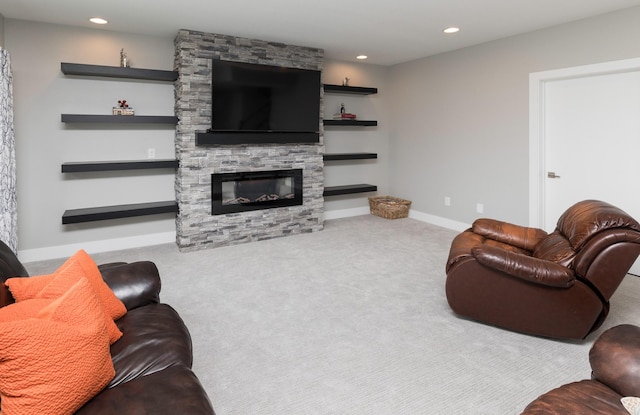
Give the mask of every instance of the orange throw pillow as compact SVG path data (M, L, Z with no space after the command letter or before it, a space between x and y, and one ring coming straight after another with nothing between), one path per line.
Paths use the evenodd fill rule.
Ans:
M0 308L0 405L2 415L22 415L27 414L50 415L72 414L105 387L115 375L105 324L105 316L103 308L86 279L82 278L64 295L55 300L29 300Z
M35 298L56 298L63 294L70 286L67 280L60 281L57 277L63 275L67 278L72 275L77 278L85 276L105 309L107 315L115 321L126 314L126 308L104 281L100 272L95 262L84 250L80 250L65 262L54 274L24 278L10 278L5 282L17 302Z
M36 295L35 299L55 299L60 297L66 293L72 286L82 279L86 279L95 295L97 293L95 288L84 275L84 273L76 266L73 265L56 272L53 279ZM105 323L110 343L112 344L121 338L123 334L118 328L111 317L107 314L104 306L104 302L100 301L100 303L103 307ZM99 301L99 296L97 295Z

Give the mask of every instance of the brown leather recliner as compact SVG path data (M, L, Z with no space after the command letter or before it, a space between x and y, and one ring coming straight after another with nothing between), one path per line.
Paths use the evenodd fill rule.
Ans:
M446 296L451 309L459 315L485 323L528 334L558 338L582 339L602 324L609 311L609 300L640 253L640 224L626 213L618 208L602 201L586 200L573 205L559 219L555 231L549 234L540 229L520 226L491 219L477 219L470 228L457 236L452 243L446 267Z
M556 415L575 414L586 415L593 414L630 415L621 402L622 397L640 397L640 327L628 324L613 327L604 332L594 343L589 353L589 361L592 369L591 378L569 383L551 390L537 398L526 407L521 415Z

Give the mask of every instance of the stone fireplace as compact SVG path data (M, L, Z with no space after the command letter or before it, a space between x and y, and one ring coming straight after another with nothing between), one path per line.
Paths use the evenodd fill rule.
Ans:
M319 126L320 138L319 143L293 143L200 145L196 143L196 133L207 130L211 125L211 58L233 61L318 70L322 70L323 50L193 31L180 30L176 38L175 67L179 74L176 84L176 114L179 120L176 130L176 153L179 163L175 185L179 211L176 221L177 243L181 251L187 251L254 241L295 234L323 230L323 189L324 185L323 164L324 143L321 122ZM230 196L224 209L222 199L223 195ZM255 196L255 190L265 192ZM277 177L266 177L275 173Z

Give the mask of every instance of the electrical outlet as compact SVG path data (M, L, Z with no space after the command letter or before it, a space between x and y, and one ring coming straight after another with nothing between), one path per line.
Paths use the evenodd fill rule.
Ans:
M484 209L484 207L482 203L477 203L476 208L477 213L483 213Z
M451 206L451 198L449 196L445 196L444 201L444 205L447 206Z
M155 157L155 148L148 148L148 155L147 155L149 159L154 159Z

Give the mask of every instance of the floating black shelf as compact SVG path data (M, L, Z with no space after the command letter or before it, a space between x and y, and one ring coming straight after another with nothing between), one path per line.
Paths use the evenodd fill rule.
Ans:
M146 160L112 161L86 162L66 162L61 165L61 169L62 173L92 172L107 171L129 170L150 169L163 169L170 168L174 169L178 167L178 161L174 159L148 159Z
M172 82L178 79L178 72L162 70L107 66L83 64L67 63L62 62L61 65L61 71L66 75L96 76L103 77L137 79Z
M340 120L326 119L322 121L324 126L377 126L377 121L373 120Z
M353 185L329 186L324 189L323 196L333 196L372 192L377 191L377 186L366 184L351 184ZM375 94L378 92L377 88L346 86L342 85L324 84L324 93L331 93L365 95ZM373 120L325 119L323 125L329 127L343 127L360 126L365 127L378 125L377 121ZM323 157L324 161L354 160L365 159L377 159L377 153L362 153L343 153L325 154Z
M328 84L324 84L324 92L335 93L351 94L366 95L377 94L378 91L377 88L367 87L346 86L340 85Z
M331 153L329 154L324 154L323 157L324 161L330 161L349 160L372 159L377 159L377 153Z
M65 211L62 217L62 224L71 224L105 220L168 213L174 213L178 212L178 204L174 201L165 201L161 202L157 202L109 206L68 210Z
M377 186L373 185L365 184L355 184L353 185L346 185L325 187L324 189L323 196L333 196L351 194L377 191Z
M134 115L130 116L126 115L103 115L81 114L61 114L61 121L64 123L99 123L122 124L159 124L176 125L179 119L175 116L156 116Z

